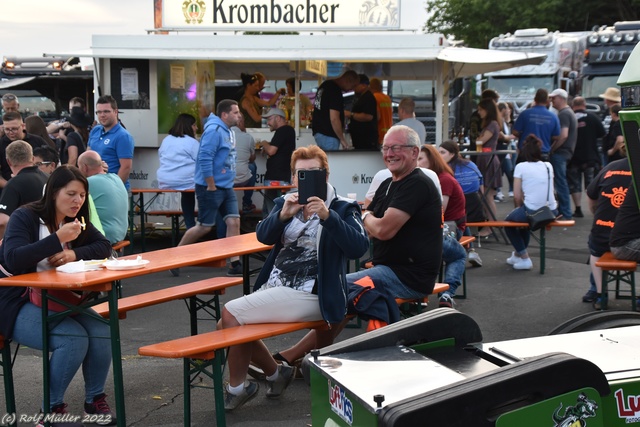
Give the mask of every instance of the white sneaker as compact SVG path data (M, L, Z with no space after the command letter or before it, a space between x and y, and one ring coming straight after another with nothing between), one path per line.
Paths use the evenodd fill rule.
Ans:
M512 198L514 197L514 195L513 191L509 191L508 194L509 197Z
M498 191L494 197L494 200L501 202L504 200L504 195L501 190L499 193Z
M520 261L519 261L514 264L513 263L513 268L517 270L531 270L533 265L532 266L532 262L530 258L521 258Z
M482 265L482 261L478 253L472 250L468 254L468 260L470 264L474 267L481 267Z
M512 265L514 265L521 260L521 257L518 256L514 253L516 252L512 252L511 256L506 260L507 264Z

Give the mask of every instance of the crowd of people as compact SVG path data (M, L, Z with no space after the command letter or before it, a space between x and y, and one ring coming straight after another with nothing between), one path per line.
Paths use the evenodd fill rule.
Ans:
M446 140L437 147L425 143L425 126L415 118L415 101L406 97L398 106L399 123L392 124L390 99L382 93L381 80L351 71L321 83L313 104L296 95L295 78L268 100L259 97L267 79L260 73L242 75L243 88L238 100L223 99L204 121L199 141L197 118L180 112L159 149L158 188L178 190L187 229L178 246L193 244L216 227L219 238L240 234L240 213L255 211L251 190L245 191L239 208L234 187L253 187L256 181L256 149L267 155L265 184L296 185L301 172L324 171L327 197L311 196L302 201L298 192L266 194L262 220L257 227L257 239L273 247L255 283L254 292L226 303L218 327L225 328L254 323L323 320L330 326L326 331L313 331L289 349L272 354L262 341L231 347L228 358L230 378L225 397L225 410L233 411L257 395L259 387L246 376L259 369L268 384L267 398L279 398L295 376L295 362L314 348L330 345L344 326L349 312L386 324L399 320L395 298L422 298L431 294L442 266L449 289L438 296L439 307L453 307L457 288L462 284L467 262L478 268L484 264L473 246L465 250L458 240L472 231L465 224L497 217L496 201L505 200L501 190L504 173L515 208L505 220L525 223L528 214L546 205L561 219L583 218L581 199L585 188L594 220L589 241L592 286L582 300L601 308L602 277L595 263L607 250L622 259L640 260L640 215L618 118L620 95L611 87L601 96L610 103L611 124L608 133L580 96L570 100L566 90L537 90L533 104L513 121L513 108L493 90L484 91L470 125L471 148L480 154L472 161L464 157L457 142ZM126 233L134 140L119 120L116 100L107 94L96 101L96 124L88 114L82 99L71 99L69 120L46 124L36 115L23 120L16 95L3 96L3 133L0 142L0 269L2 277L54 268L79 259L105 258ZM64 391L81 365L85 374L85 412L114 415L105 401L104 386L111 359L107 341L92 339L109 331L86 315L65 318L53 328L50 412L65 413ZM376 174L365 199L364 211L358 202L341 196L330 182L327 151L352 148L356 150L380 150L386 167ZM41 311L20 288L0 287L0 330L4 337L40 349ZM529 229L506 227L506 234L515 249L505 262L517 270L531 270L533 263L528 253ZM299 111L310 122L316 145L297 148L292 111ZM362 258L371 248L371 268L346 274L347 260ZM272 134L270 141L254 140L246 129L262 127L264 121ZM237 257L229 259L228 275L242 275L242 267ZM343 92L354 90L357 99L345 110ZM480 238L491 235L490 227L479 231ZM291 105L291 98L302 100L298 109ZM353 145L348 144L344 129L348 128ZM494 155L497 150L509 150L508 155ZM58 332L73 332L71 337L58 336ZM89 219L82 228L79 217Z

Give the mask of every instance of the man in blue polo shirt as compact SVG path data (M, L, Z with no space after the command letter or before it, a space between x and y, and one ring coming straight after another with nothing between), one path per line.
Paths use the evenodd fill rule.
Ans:
M520 113L512 129L512 133L519 138L518 147L520 150L524 141L530 134L533 134L542 140L543 144L542 148L543 160L548 161L552 143L560 136L560 123L557 115L548 110L549 98L547 90L543 89L538 89L534 98L534 105Z
M99 124L94 127L89 135L88 148L97 152L100 156L108 165L108 172L117 174L122 180L127 190L130 191L129 174L132 168L132 161L134 150L134 140L130 133L119 123L117 103L115 99L109 95L104 95L97 100L96 107L96 112Z

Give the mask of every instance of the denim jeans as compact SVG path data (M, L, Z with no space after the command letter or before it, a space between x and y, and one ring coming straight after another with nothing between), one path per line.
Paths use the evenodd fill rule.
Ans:
M449 290L443 292L453 297L456 293L456 289L461 285L466 266L466 251L462 245L454 238L449 235L445 235L443 238L443 244L442 261L446 264L445 269L444 282L449 284Z
M104 392L104 388L111 362L111 347L109 326L97 319L85 314L80 314L72 317L66 317L51 328L49 346L51 352L50 361L50 402L52 407L63 403L66 390L81 365L85 384L85 401L92 401L94 397ZM35 349L42 349L42 315L41 308L27 302L18 313L13 333L14 341Z
M195 216L195 201L196 199L195 192L181 192L181 207L186 228L188 229L196 225Z
M316 143L319 147L325 151L336 151L340 149L340 142L338 138L333 137L325 135L317 132L314 136Z
M425 297L425 295L403 284L395 274L390 267L382 265L377 265L373 267L365 270L357 272L346 274L347 283L352 283L364 277L369 276L374 282L377 288L383 288L388 294L395 298L403 298L408 299Z
M640 238L627 242L624 246L616 247L611 246L611 251L615 258L623 260L640 261Z
M572 220L571 200L567 178L567 165L569 160L563 154L552 154L550 157L550 163L552 164L554 171L554 187L558 200L558 211L564 217L561 219Z
M248 167L251 173L251 177L247 181L240 183L234 185L234 187L251 187L255 186L256 181L257 177L257 167L255 163L248 163ZM253 204L252 201L253 190L245 190L242 200L242 204L243 208L245 207L249 207Z
M216 223L216 217L219 212L222 217L225 221L228 216L238 218L239 216L237 201L233 188L227 189L219 188L215 191L207 191L207 187L202 185L196 184L195 189L195 193L198 201L199 213L199 224L205 227L213 227Z
M518 255L524 254L527 250L530 239L530 232L529 228L519 227L505 227L504 230L515 250ZM523 205L510 212L505 219L506 221L519 222L527 222L527 208ZM553 210L554 214L557 214L557 210Z

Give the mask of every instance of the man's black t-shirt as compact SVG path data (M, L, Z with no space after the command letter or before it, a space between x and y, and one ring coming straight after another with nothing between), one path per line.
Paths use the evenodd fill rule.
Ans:
M587 194L590 199L597 201L593 224L591 230L590 240L599 247L608 248L611 231L614 225L618 211L624 200L631 182L631 174L628 160L625 158L608 164L599 173L590 184L587 189Z
M7 134L0 139L0 172L3 178L8 181L11 178L12 172L6 160L6 147L13 141L9 139ZM25 132L23 140L31 145L34 149L42 146L43 145L47 145L45 141L40 137L35 135L29 134Z
M610 149L614 147L617 137L623 135L620 120L610 122L609 132L606 136L604 142L604 148L605 154ZM607 158L608 162L619 160L625 158L618 150L613 155L609 156L607 153Z
M575 112L578 124L576 146L569 165L580 166L586 165L591 167L601 163L599 157L597 145L597 139L605 136L605 131L601 121L595 114L582 110Z
M610 247L620 247L625 245L632 240L640 238L640 212L634 188L633 180L630 185L625 198L617 213L614 226L611 232L610 243Z
M290 125L284 125L276 130L272 139L270 145L277 147L278 149L275 155L271 156L267 159L266 167L265 180L278 180L290 182L291 178L291 158L292 154L295 149L296 140L295 131Z
M409 219L392 239L384 241L373 238L373 265L381 264L391 268L403 284L423 294L429 294L433 288L441 265L442 247L442 205L440 195L434 183L418 169L416 169L400 181L385 180L378 189L368 209L372 211L375 217L381 218L389 207L398 209L410 215Z
M358 99L354 104L352 109L352 113L365 113L373 116L373 120L367 122L359 121L352 119L349 123L349 131L351 135L353 145L355 149L376 149L378 144L377 115L377 103L375 97L371 91L367 90Z
M330 110L336 110L340 112L340 116L341 126L344 127L344 105L342 91L338 85L332 80L327 80L320 85L314 101L314 109L312 117L312 124L313 134L319 133L336 138L337 136L333 129L330 119Z
M82 136L78 133L74 131L69 133L67 136L66 144L63 140L59 155L61 164L67 164L69 159L68 148L72 146L77 147L77 156L79 157L86 149L86 143L82 140Z
M25 204L42 199L43 193L43 188L46 183L48 178L46 174L39 170L37 166L33 166L24 168L14 177L9 180L3 190L0 197L0 212L10 216L16 209Z

